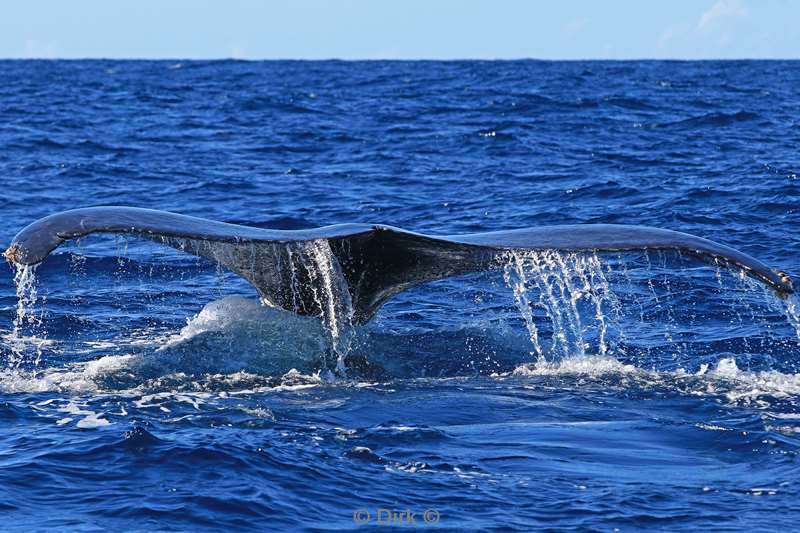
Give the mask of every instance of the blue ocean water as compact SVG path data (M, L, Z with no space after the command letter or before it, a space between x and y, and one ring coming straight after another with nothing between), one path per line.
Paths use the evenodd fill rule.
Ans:
M320 321L261 306L249 284L205 261L134 239L94 236L60 248L21 283L19 304L12 265L0 264L0 512L4 530L148 531L249 530L368 530L389 525L449 530L529 531L535 528L594 530L790 529L799 521L800 329L794 299L783 300L738 273L670 253L518 257L503 270L444 280L409 290L393 298L369 325L353 328L346 376L324 366L330 343ZM388 62L0 61L0 243L6 245L28 222L58 211L97 204L149 207L258 227L296 229L346 222L384 223L422 232L452 234L566 223L642 224L690 232L732 246L794 275L800 274L800 63L787 61L683 62Z

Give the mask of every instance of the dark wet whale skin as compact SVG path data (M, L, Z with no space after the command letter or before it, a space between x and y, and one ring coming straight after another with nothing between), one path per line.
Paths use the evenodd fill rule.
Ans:
M170 244L174 238L180 239L181 248L186 249L185 240L253 246L327 240L346 278L356 323L365 324L389 298L403 290L425 282L498 266L497 255L507 250L552 250L570 252L653 250L670 250L692 254L701 258L725 262L767 283L780 293L792 294L792 283L785 274L774 271L748 255L712 241L684 233L655 228L610 224L550 226L464 235L429 236L383 225L343 224L304 230L270 230L219 222L156 210L119 206L106 206L71 210L51 215L30 224L17 235L6 253L7 258L22 264L37 264L64 241L96 233L131 234ZM303 314L320 314L322 310L314 303L309 270L298 268L301 303L286 284L291 277L274 271L292 262L285 252L282 260L274 261L274 255L282 251L271 246L268 255L257 252L218 260L223 264L255 285L262 297L285 309ZM272 281L277 274L279 282Z

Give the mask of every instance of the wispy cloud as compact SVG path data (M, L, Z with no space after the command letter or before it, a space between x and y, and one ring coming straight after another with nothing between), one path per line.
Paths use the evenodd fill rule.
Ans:
M725 57L727 52L736 41L738 32L749 23L750 13L743 0L718 0L706 10L692 18L688 18L681 22L674 23L664 28L658 38L656 46L661 54L676 57L695 57L699 55L707 57Z
M702 14L698 21L696 29L702 32L707 31L731 21L747 17L749 13L746 7L742 4L740 0L719 0Z

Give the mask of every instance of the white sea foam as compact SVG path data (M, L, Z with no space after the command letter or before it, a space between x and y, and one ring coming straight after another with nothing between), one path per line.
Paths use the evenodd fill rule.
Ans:
M542 361L542 362L522 364L513 370L512 375L529 377L534 376L548 376L579 375L596 377L612 374L643 374L647 372L632 365L622 363L612 357L605 356L577 355L554 362ZM509 375L507 374L496 374L496 376Z
M87 416L76 423L76 427L84 429L92 429L109 425L112 423L108 420L100 417L103 415L98 415L93 413L93 414Z
M712 367L703 364L697 372L688 372L682 368L672 371L659 371L640 368L608 356L581 355L565 358L556 362L539 362L520 365L511 372L493 375L501 379L512 377L535 378L544 376L589 378L600 380L607 379L608 384L614 384L615 378L632 378L634 382L626 381L625 386L633 383L644 386L657 385L695 396L720 396L735 404L752 404L756 406L766 406L771 399L800 398L800 373L783 373L775 370L759 371L740 370L734 358L722 358Z

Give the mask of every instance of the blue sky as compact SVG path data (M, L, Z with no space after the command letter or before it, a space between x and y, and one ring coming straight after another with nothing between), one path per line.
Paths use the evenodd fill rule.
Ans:
M465 58L619 59L628 58L800 58L800 1L786 0L552 0L548 1L520 0L294 0L281 2L265 0L28 0L3 3L0 9L0 58L56 57L61 58L232 58L255 59L296 58L393 59L424 58L442 59Z

